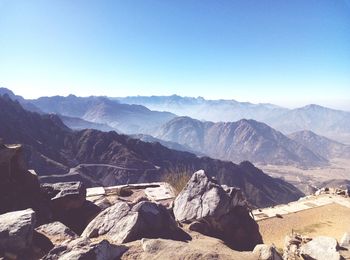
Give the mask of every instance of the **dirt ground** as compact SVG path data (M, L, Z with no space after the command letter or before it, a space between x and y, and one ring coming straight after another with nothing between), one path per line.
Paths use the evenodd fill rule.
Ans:
M292 232L292 230L301 234L310 236L312 237L321 235L334 237L339 241L345 232L350 230L350 208L345 207L337 204L328 204L330 205L323 206L285 215L281 218L276 217L259 221L258 222L261 233L265 244L269 244L274 243L277 248L284 248L284 239L287 234Z

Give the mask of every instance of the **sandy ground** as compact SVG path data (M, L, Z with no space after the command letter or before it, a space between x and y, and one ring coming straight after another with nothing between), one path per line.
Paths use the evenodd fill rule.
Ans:
M212 237L205 236L199 233L189 230L187 225L182 228L190 235L192 239L186 242L162 239L145 239L153 242L152 243L151 250L145 252L142 247L142 243L140 240L124 244L130 248L121 258L123 260L139 259L150 260L166 259L177 260L200 260L204 259L217 260L258 260L258 256L250 252L241 252L232 250L220 240Z
M330 165L323 167L316 167L307 169L303 169L292 166L272 165L261 165L257 164L256 166L261 169L267 174L273 177L277 178L281 178L297 187L302 188L303 185L308 184L312 186L319 186L320 183L326 181L333 179L350 179L350 159L344 159L338 158L330 161Z
M277 248L283 248L284 244L284 239L287 234L292 232L292 230L301 234L310 236L312 237L321 235L334 237L339 241L345 232L350 230L350 208L345 207L337 204L331 204L319 207L286 215L281 218L272 218L258 221L259 227L265 244L269 244L274 243Z

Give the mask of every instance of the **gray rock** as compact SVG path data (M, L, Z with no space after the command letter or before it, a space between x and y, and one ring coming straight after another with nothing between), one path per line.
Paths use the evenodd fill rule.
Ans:
M54 207L58 210L65 210L79 208L82 206L85 201L86 197L86 188L82 182L59 182L61 183L47 184L43 184L42 187L48 194L50 197Z
M171 238L177 235L180 231L176 223L164 206L151 202L146 202L144 201L137 204L131 208L126 202L118 201L115 205L103 211L92 221L89 224L83 232L82 236L92 238L94 237L105 236L111 241L118 243L123 243L132 241L147 237L151 238L156 237L167 238Z
M194 173L184 188L175 200L173 209L176 220L181 222L190 223L189 229L206 235L216 237L225 241L225 243L234 249L239 250L252 250L257 244L261 244L262 240L257 223L252 218L250 214L250 210L244 197L239 188L220 186L216 181L205 174L203 169Z
M36 220L35 212L31 209L25 209L27 210L16 211L7 213L0 215L0 250L14 252L18 252L27 249L31 246L33 237L33 233Z
M340 246L345 247L350 247L350 232L346 232L343 236L340 241Z
M120 245L119 246L110 244L106 239L98 243L94 243L88 239L80 238L75 240L67 242L57 246L50 251L46 256L41 259L46 260L106 260L112 260L119 259L122 254L127 250L127 247Z
M282 260L282 258L275 248L275 246L271 245L271 246L263 244L260 244L254 247L253 253L257 255L259 260Z
M52 223L42 225L36 228L35 230L49 238L51 242L55 245L58 245L64 241L68 240L72 240L77 239L78 235L66 226L60 222L57 221Z
M312 240L301 246L300 251L300 255L308 259L308 258L320 260L338 260L342 259L338 251L338 244L335 238L327 237L323 236L319 236L312 239Z
M224 186L227 191L214 180L205 174L203 170L201 170L194 173L184 189L180 193L175 200L174 205L174 214L177 221L185 221L205 218L206 217L219 217L229 212L234 206L245 206L246 203L239 189Z

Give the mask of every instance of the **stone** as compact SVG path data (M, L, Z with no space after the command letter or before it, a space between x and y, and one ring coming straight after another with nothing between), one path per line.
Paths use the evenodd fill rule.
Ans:
M221 186L212 178L206 175L204 171L201 170L194 173L184 188L175 199L173 211L177 221L185 223L190 223L190 229L201 233L205 235L212 236L221 239L232 248L238 250L252 250L258 244L262 244L262 239L260 234L258 225L251 216L251 211L240 189L232 187Z
M44 260L106 260L112 260L119 259L123 253L127 250L127 247L120 245L116 245L110 244L107 240L103 240L99 243L95 243L88 239L80 238L72 241L68 241L64 243L53 248L47 255L42 258Z
M103 211L92 221L89 224L83 232L82 236L91 238L103 236L116 243L124 243L144 238L168 238L181 239L184 234L178 227L175 221L164 206L152 202L144 201L140 202L131 208L126 202L118 201L112 206Z
M340 241L340 246L343 247L350 247L350 232L346 232L342 237Z
M338 251L338 244L335 238L327 237L323 236L319 236L312 239L312 240L301 246L300 251L300 255L307 259L309 258L313 259L322 260L338 260L342 259Z
M85 201L86 197L86 189L82 182L63 182L51 184L43 184L42 187L50 197L53 204L53 207L57 210L65 210L77 208L81 207Z
M0 145L0 180L1 178L0 187L0 214L31 208L36 212L36 218L38 223L44 223L51 220L52 214L49 205L50 201L45 196L40 188L38 177L34 172L28 171L24 161L23 148L21 145Z
M35 230L49 238L51 242L55 245L58 245L63 242L67 240L73 240L75 239L79 236L69 228L60 222L57 221L52 223L42 225L36 228Z
M280 254L277 251L275 247L276 246L271 245L259 244L260 245L256 245L253 251L253 253L257 255L259 260L282 260L282 258Z
M25 209L27 210L16 211L7 213L0 215L0 251L19 252L28 249L32 243L34 227L36 222L36 217L35 212L31 209Z

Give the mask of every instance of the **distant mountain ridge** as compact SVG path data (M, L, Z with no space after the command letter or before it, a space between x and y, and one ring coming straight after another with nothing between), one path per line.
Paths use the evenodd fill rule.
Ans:
M34 100L29 101L46 113L54 113L72 117L77 117L95 123L104 124L128 134L143 133L151 132L159 126L171 119L175 117L175 115L168 112L164 112L152 111L145 107L140 105L134 105L122 104L116 101L112 101L104 97L77 97L73 95L70 95L66 97L59 96L49 97L44 97Z
M255 163L268 164L294 165L304 167L318 166L327 164L327 160L320 155L314 153L306 147L292 140L265 124L252 120L240 120L236 122L215 123L211 122L204 122L187 117L179 117L172 120L161 127L156 134L156 137L168 141L176 142L180 144L185 144L196 151L200 151L210 156L215 158L237 162L248 160Z
M132 104L140 104L154 110L167 111L174 113L180 116L188 116L196 119L217 122L230 122L237 121L241 119L251 119L263 122L280 131L285 134L289 134L293 132L305 130L310 130L318 134L326 136L332 139L350 144L350 112L332 109L313 104L294 109L289 109L271 104L255 104L247 102L240 102L233 100L207 100L201 97L196 98L173 95L171 96L137 96L114 98L123 103Z
M329 159L336 158L350 158L350 145L345 145L341 143L337 142L325 137L318 135L311 131L304 130L302 131L296 132L288 135L289 138L309 148L309 149L325 158Z
M115 132L104 132L93 130L73 131L64 125L57 115L42 115L24 110L19 103L7 97L0 96L0 137L4 143L19 143L23 144L26 160L30 167L35 170L40 176L47 175L46 180L64 181L71 180L82 180L89 186L107 186L121 184L163 180L163 175L169 173L176 174L170 169L186 169L191 172L202 168L209 174L216 177L220 183L240 187L247 196L248 200L254 205L260 207L276 204L284 203L298 199L302 194L298 189L282 180L273 178L268 176L248 162L244 162L238 165L231 162L224 162L206 157L200 158L190 153L170 150L157 143L146 143Z

